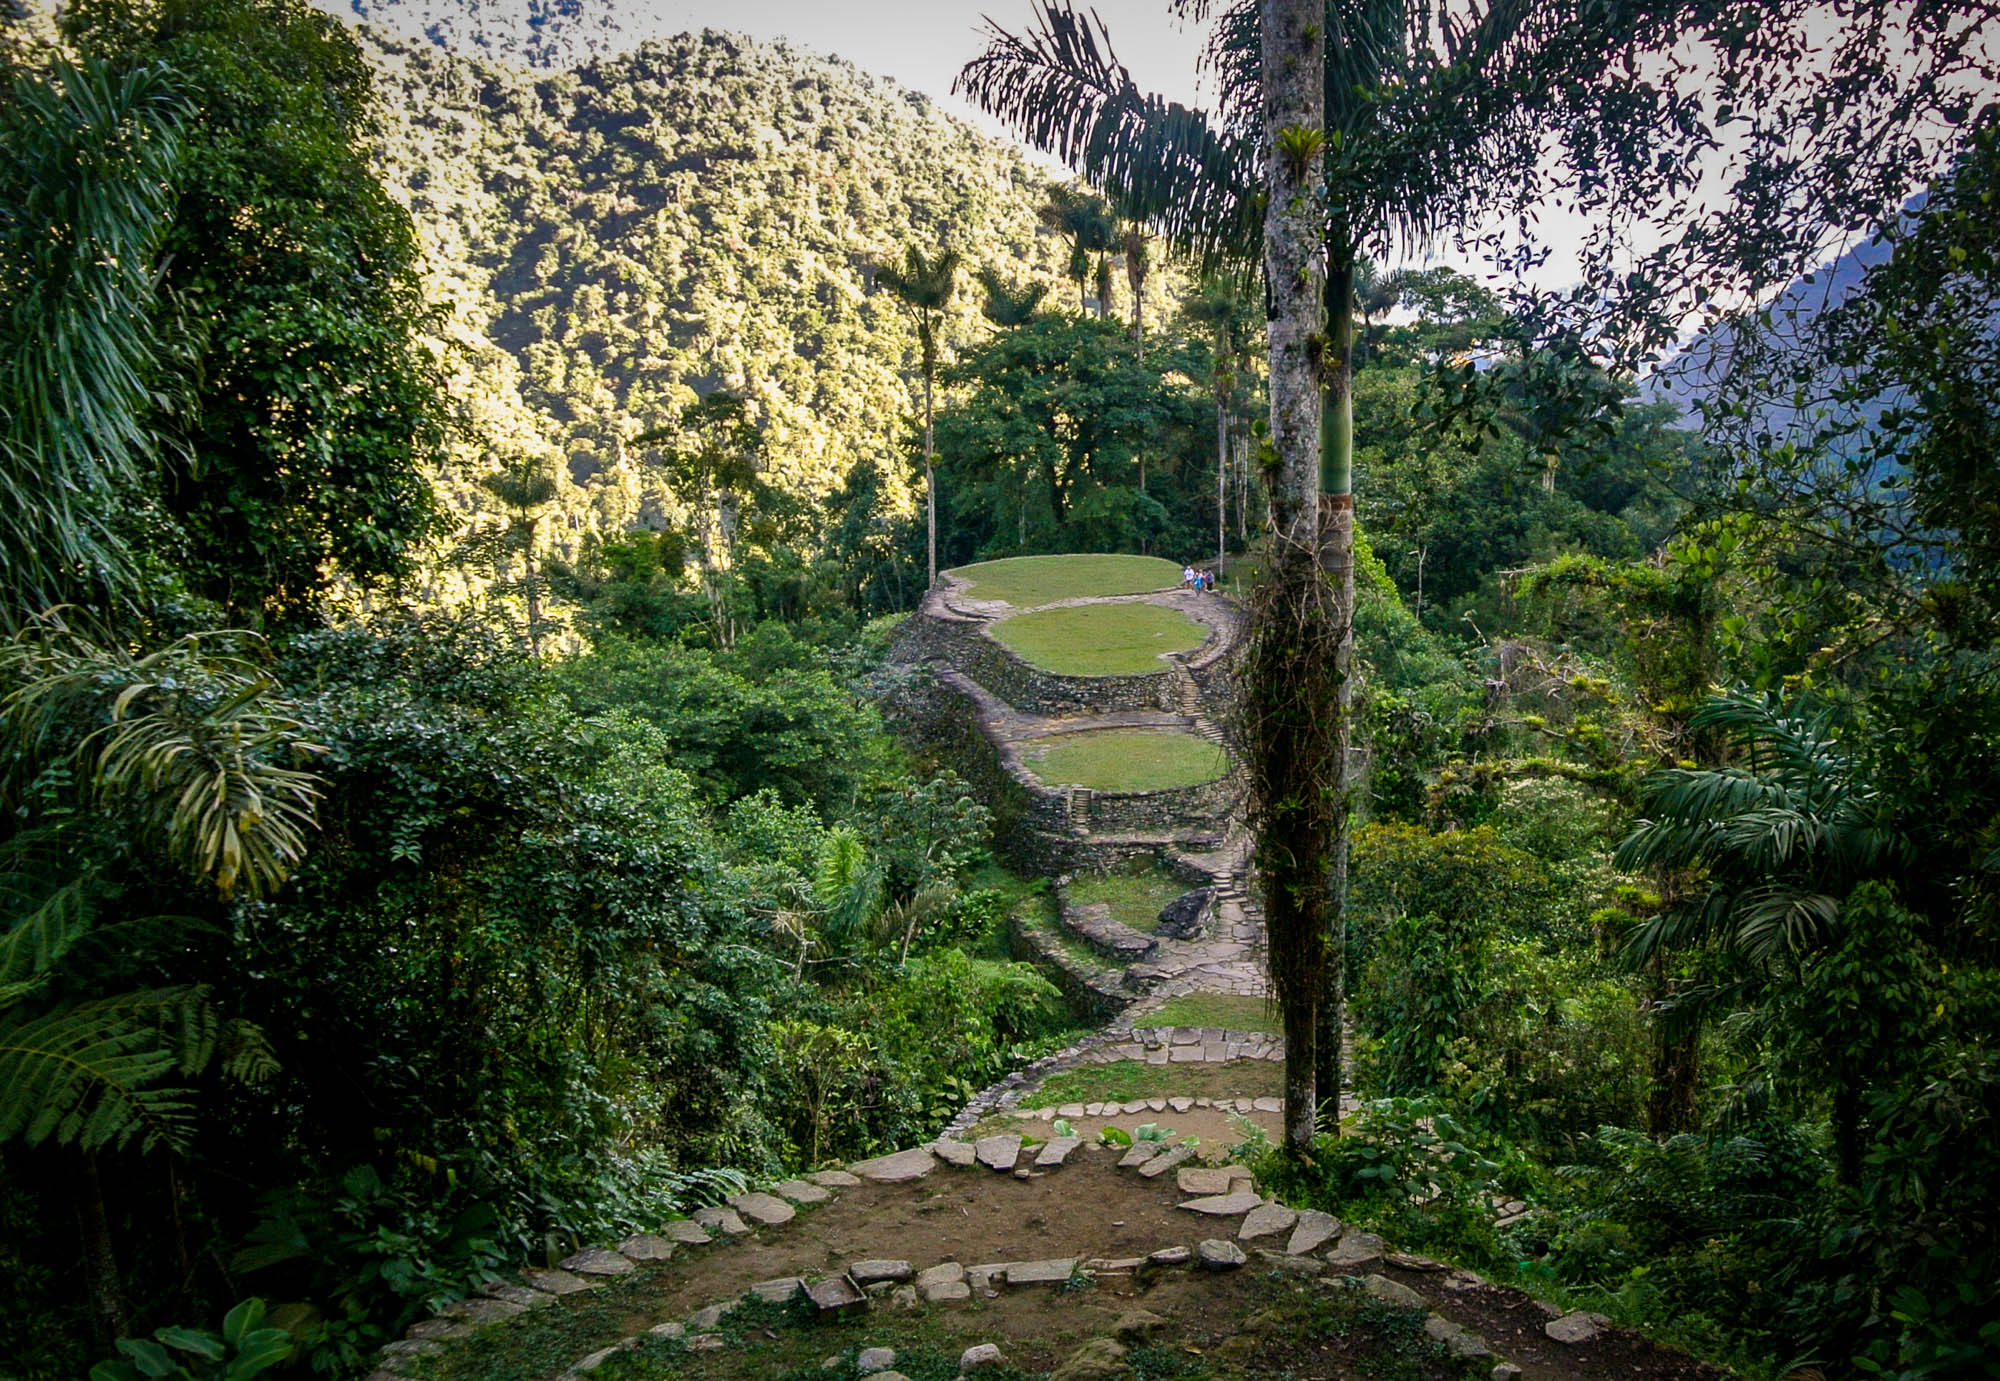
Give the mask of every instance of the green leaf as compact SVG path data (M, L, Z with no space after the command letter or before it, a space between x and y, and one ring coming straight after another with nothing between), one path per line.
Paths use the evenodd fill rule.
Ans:
M261 1298L253 1296L242 1301L229 1311L223 1322L223 1338L232 1347L241 1347L244 1335L258 1327L265 1315L265 1304Z

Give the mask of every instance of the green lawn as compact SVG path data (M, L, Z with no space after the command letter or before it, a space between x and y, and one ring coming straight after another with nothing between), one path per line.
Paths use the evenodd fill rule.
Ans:
M1179 586L1182 568L1161 558L1130 555L1065 555L1009 558L963 566L950 572L971 582L970 597L982 600L999 600L1023 609L1067 599L1140 593Z
M1191 786L1220 778L1230 767L1225 752L1202 738L1175 730L1109 729L1082 733L1051 736L1022 745L1024 764L1042 781L1051 786L1073 785L1106 792L1150 791Z
M1283 1065L1275 1061L1242 1059L1219 1064L1196 1063L1159 1066L1128 1060L1084 1067L1053 1076L1023 1101L1025 1107L1049 1107L1075 1102L1129 1101L1158 1095L1198 1097L1257 1097L1282 1095Z
M1113 918L1139 931L1151 933L1158 924L1160 909L1189 890L1186 884L1163 872L1151 870L1139 873L1085 874L1074 877L1067 890L1071 901L1079 905L1105 903L1109 905Z
M1158 1010L1141 1015L1134 1023L1139 1026L1188 1026L1274 1033L1280 1030L1277 1010L1263 999L1216 993L1190 993L1170 999Z
M1147 603L1121 603L1040 610L1012 616L993 625L993 635L1023 659L1044 670L1066 676L1146 675L1165 672L1162 654L1189 651L1207 640L1208 628L1176 610Z

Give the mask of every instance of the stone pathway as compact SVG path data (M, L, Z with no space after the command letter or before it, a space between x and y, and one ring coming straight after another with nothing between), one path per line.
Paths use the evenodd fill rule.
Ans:
M1065 1167L1081 1156L1115 1162L1133 1194L1159 1199L1186 1214L1185 1227L1149 1250L1109 1258L1078 1251L1033 1260L920 1262L891 1255L862 1256L828 1267L820 1259L800 1263L796 1274L775 1276L576 1358L556 1381L574 1381L649 1339L671 1339L690 1352L718 1351L731 1345L719 1324L746 1299L781 1303L802 1297L822 1315L958 1306L1007 1292L1162 1271L1226 1274L1252 1264L1426 1313L1424 1330L1466 1364L1493 1365L1494 1381L1512 1381L1521 1369L1500 1359L1457 1304L1472 1291L1495 1291L1478 1275L1396 1250L1382 1238L1320 1211L1290 1207L1261 1192L1244 1165L1199 1165L1194 1146L1171 1141L1139 1142L1124 1151L1065 1137L1037 1145L1010 1133L967 1142L950 1138L769 1186L617 1244L573 1254L553 1269L529 1271L412 1327L404 1340L385 1348L369 1381L403 1381L414 1362L482 1329L503 1328L564 1296L655 1269L689 1253L724 1251L740 1236L783 1232L794 1219L863 1184L905 1186L928 1201L951 1192L952 1175L1000 1175L1057 1190ZM1529 1301L1540 1309L1545 1338L1561 1349L1584 1348L1611 1331L1608 1318ZM864 1349L855 1375L893 1381L893 1349ZM964 1351L961 1374L994 1364L999 1345L983 1342Z

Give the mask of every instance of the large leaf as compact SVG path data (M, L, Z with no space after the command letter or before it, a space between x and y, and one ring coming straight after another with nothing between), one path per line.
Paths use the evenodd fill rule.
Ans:
M214 1026L198 989L168 988L79 1004L41 1013L0 1012L0 1141L19 1137L31 1146L49 1141L89 1151L130 1144L184 1146L191 1129L191 1109L185 1089L162 1086L160 1082L202 1056L201 1029Z

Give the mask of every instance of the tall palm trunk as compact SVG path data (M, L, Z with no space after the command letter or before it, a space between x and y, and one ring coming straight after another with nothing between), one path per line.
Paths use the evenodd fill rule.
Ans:
M1326 813L1322 796L1330 769L1322 699L1331 665L1331 626L1318 564L1318 510L1321 401L1318 374L1323 316L1317 202L1324 135L1324 9L1321 0L1262 0L1263 137L1268 198L1264 227L1264 268L1268 308L1270 439L1277 456L1269 478L1271 544L1268 575L1258 591L1244 679L1244 720L1257 830L1257 859L1265 901L1270 971L1286 1040L1284 1138L1293 1154L1309 1153L1315 1129L1317 1026L1326 970L1325 891Z
M1225 573L1226 539L1228 503L1227 485L1229 470L1227 393L1221 377L1218 373L1216 404L1217 456L1218 475L1217 494L1217 575L1221 578Z
M926 487L927 550L928 587L935 587L937 579L936 521L936 486L934 462L934 422L933 395L937 358L935 331L927 322L921 327L924 381L924 452Z
M1334 626L1333 693L1328 710L1332 723L1328 785L1332 806L1325 875L1328 960L1317 1028L1315 1082L1320 1097L1334 1104L1329 1124L1337 1129L1342 1075L1351 728L1354 586L1354 538L1352 369L1355 338L1353 306L1356 270L1354 252L1340 243L1329 243L1325 303L1330 339L1326 362L1326 397L1322 414L1318 560L1330 594Z

